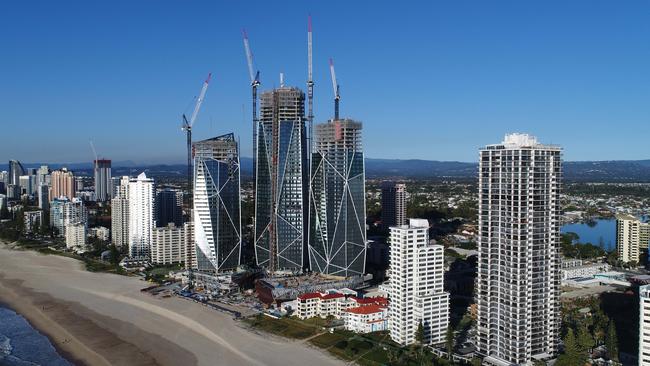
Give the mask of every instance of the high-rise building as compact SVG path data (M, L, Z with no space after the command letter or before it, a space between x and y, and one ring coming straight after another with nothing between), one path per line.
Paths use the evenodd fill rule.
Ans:
M34 194L34 176L28 175L24 175L19 177L19 182L21 194L32 195Z
M184 262L186 254L185 251L187 247L186 238L187 240L186 230L185 226L176 227L174 223L172 222L165 227L160 227L154 228L152 232L151 251L151 261L153 264L166 265Z
M46 185L50 185L51 184L49 167L47 165L43 165L37 170L36 175L36 185L37 187L44 184Z
M540 144L535 137L524 134L508 134L501 144L488 145L480 150L479 175L479 218L477 301L477 348L479 353L485 356L484 363L499 365L529 365L532 359L548 358L557 352L560 326L560 262L559 247L561 216L560 197L562 174L561 147Z
M258 129L256 168L256 202L254 239L257 264L273 271L281 270L302 271L306 264L306 216L308 173L305 127L304 105L305 95L299 88L283 87L262 93Z
M50 226L55 228L58 230L58 234L65 237L66 230L66 226L70 224L82 223L82 224L87 225L88 219L88 209L84 206L83 201L77 198L70 200L65 197L60 198L56 198L50 202Z
M87 228L84 223L73 223L66 225L66 231L65 235L66 243L66 248L70 250L74 250L75 252L82 253L88 250L86 243Z
M185 241L186 245L184 263L186 268L198 269L198 264L196 258L196 252L197 246L194 239L194 225L193 221L189 221L184 223L185 234L186 236Z
M8 178L7 185L12 184L18 186L19 186L19 177L26 174L26 171L20 162L16 160L10 160L9 163Z
M639 342L638 365L641 366L650 366L650 285L639 286L639 312Z
M23 215L24 225L24 232L29 234L34 232L39 229L42 222L42 211L38 210L39 211L24 211Z
M117 185L116 197L111 200L111 233L112 243L118 248L129 246L129 207L128 190L130 177L124 176L120 178L119 185Z
M19 200L21 197L21 192L20 185L14 184L8 184L6 188L6 195L8 199L13 200Z
M128 227L129 237L129 255L131 258L150 259L151 234L155 224L154 216L155 212L154 195L154 181L143 172L136 178L129 181L128 195L129 209L128 213L129 221Z
M5 194L6 192L6 188L9 183L9 173L6 171L0 171L0 194Z
M156 193L156 221L157 227L166 227L170 223L174 223L176 227L181 227L183 222L182 210L183 196L182 191L168 188L160 190Z
M38 204L40 209L45 211L49 210L49 205L50 199L49 194L50 188L49 186L45 184L41 184L41 185L37 187Z
M617 228L616 244L618 259L626 263L631 262L640 263L641 260L647 260L648 249L650 238L650 223L644 222L633 216L625 214L616 215L616 230Z
M111 183L112 185L111 172L111 160L102 159L98 159L94 161L94 173L95 193L96 201L100 202L109 201L112 196L112 190Z
M382 199L382 224L384 228L389 228L392 226L400 226L406 224L406 218L407 202L406 195L407 193L405 184L401 183L397 183L390 181L382 182L381 201Z
M56 170L51 173L51 189L50 198L68 197L66 198L71 199L76 197L75 181L73 173L65 168L60 169L62 170Z
M445 343L445 338L449 324L449 293L444 292L444 247L440 245L430 244L428 235L429 225L427 219L410 219L408 225L394 226L390 228L390 289L389 322L390 333L392 340L403 345L407 345L416 342L417 329L421 323L424 331L424 345Z
M194 232L196 247L196 259L199 270L210 271L223 271L236 269L240 263L242 238L241 233L240 180L240 164L238 152L238 145L232 133L194 143L194 190L193 207Z
M361 134L362 123L347 119L342 119L316 125L313 145L309 203L309 263L312 271L341 276L347 276L364 274L366 254L365 173Z

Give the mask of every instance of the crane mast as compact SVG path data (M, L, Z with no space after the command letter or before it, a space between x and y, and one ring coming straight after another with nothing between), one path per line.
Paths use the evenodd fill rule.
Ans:
M253 61L253 56L250 48L249 41L246 31L243 28L242 33L244 46L252 92L252 121L253 143L253 189L256 189L256 170L257 154L257 126L258 122L257 115L257 89L260 84L260 72L258 71L254 74Z
M336 77L333 61L331 57L329 61L330 65L330 72L333 86L335 107L334 120L338 120L339 118L339 111L340 91L339 86L337 82Z

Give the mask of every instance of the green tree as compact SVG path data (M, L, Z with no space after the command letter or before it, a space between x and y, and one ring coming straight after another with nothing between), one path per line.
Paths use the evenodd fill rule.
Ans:
M584 360L579 351L576 339L572 328L569 328L564 338L564 352L558 358L554 366L574 366L584 364Z
M605 337L605 346L607 350L608 357L612 360L617 361L618 359L618 341L614 321L610 320Z
M422 322L420 322L416 331L416 337L415 335L416 341L419 345L423 345L424 343L424 327Z
M578 348L583 352L588 352L594 347L595 343L593 338L588 330L586 324L579 327L577 334L577 340Z
M448 354L448 358L451 359L453 351L454 339L454 333L452 328L448 327L446 334L446 340L445 345L446 343L446 349Z

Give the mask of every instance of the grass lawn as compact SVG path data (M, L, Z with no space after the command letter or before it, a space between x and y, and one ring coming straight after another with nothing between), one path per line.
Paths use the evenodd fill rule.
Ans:
M316 324L304 322L296 319L286 318L276 319L260 314L260 315L243 320L253 327L267 332L283 336L288 338L303 339L317 334L322 331L322 328Z

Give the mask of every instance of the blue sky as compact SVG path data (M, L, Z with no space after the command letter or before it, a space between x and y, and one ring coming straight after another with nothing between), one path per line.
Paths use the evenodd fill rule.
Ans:
M279 73L284 71L287 84L304 87L306 76L306 15L313 16L314 36L315 112L317 123L334 114L327 58L334 57L341 91L341 115L364 121L364 143L367 157L476 161L478 146L499 142L507 131L535 133L543 142L562 144L566 160L650 159L650 1L424 1L420 2L368 1L149 1L16 1L4 3L0 15L0 137L0 160L15 158L27 162L79 162L93 159L88 140L92 139L100 155L117 160L133 160L139 162L181 162L184 158L184 137L180 129L180 115L185 112L209 71L215 75L194 130L197 139L233 131L241 137L242 155L251 156L250 91L240 29L247 28L257 67L262 71L262 90L279 85Z

